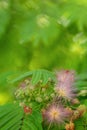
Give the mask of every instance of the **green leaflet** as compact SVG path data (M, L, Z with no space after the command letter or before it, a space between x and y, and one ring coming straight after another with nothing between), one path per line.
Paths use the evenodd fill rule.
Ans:
M33 113L31 119L32 122L33 120L36 126L37 126L38 130L42 130L42 124L41 126L42 120L42 114L41 116L40 112L36 111L34 112Z
M7 104L3 106L0 106L0 130L14 130L10 128L12 128L16 127L16 124L18 129L21 123L21 120L23 116L23 112L22 107L21 109L18 105L14 104Z
M37 70L33 73L31 82L33 85L38 83L39 80L40 82L41 76L42 76L41 71Z
M31 122L33 121L28 120L24 120L24 124L23 125L22 130L29 130L27 129L32 130L38 130L36 126Z
M31 113L33 114L27 114L29 115L24 114L24 112L22 108L17 104L7 104L3 106L0 106L0 130L42 130L42 124L41 126L42 121L42 117L40 113L41 112L37 112L35 111Z
M84 121L84 118L81 118L75 121L75 130L86 130L87 128L87 126L84 125L86 125Z
M78 79L83 80L87 79L87 73L83 73L78 75Z
M54 73L51 72L47 70L39 69L41 70L36 70L27 72L12 80L11 83L12 83L22 80L24 78L28 78L26 77L32 76L32 78L31 82L34 86L36 84L41 80L43 85L45 85L49 80L49 78L54 81L55 80L55 76Z
M14 83L18 81L22 80L22 79L32 75L32 71L28 72L27 72L23 74L22 74L16 78L10 81L12 83Z
M25 114L25 118L23 122L22 130L42 130L42 124L41 126L42 121L42 117L40 113L41 112L34 111L32 114L26 115Z
M86 85L87 87L87 74L85 73L81 73L83 74L79 74L77 77L77 82L76 80L75 85L78 89L79 90L86 90L87 89Z
M75 86L79 87L83 87L81 88L84 89L82 88L87 86L87 81L77 81L75 84Z

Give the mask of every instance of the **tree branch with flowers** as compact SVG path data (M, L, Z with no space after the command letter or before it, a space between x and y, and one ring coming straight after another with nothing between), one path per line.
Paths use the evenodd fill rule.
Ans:
M12 81L12 83L14 82L21 81L19 82L18 82L18 86L15 91L14 96L14 102L3 106L0 106L0 130L51 130L79 130L86 130L87 128L87 107L86 103L84 104L87 100L86 99L86 95L84 96L81 92L83 91L78 88L80 88L78 84L80 79L75 72L76 71L68 70L61 70L56 72L52 72L45 70L38 70L34 71L28 72L20 76ZM84 99L83 101L82 97L83 95Z

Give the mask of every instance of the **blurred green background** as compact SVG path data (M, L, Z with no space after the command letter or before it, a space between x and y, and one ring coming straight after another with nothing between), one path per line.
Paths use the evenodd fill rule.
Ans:
M0 80L4 82L5 82L4 76L5 77L11 73L33 70L34 69L42 68L50 70L63 69L73 69L77 71L78 73L85 72L87 71L87 16L87 0L0 0ZM0 86L0 104L7 102L11 97L11 90L12 86L4 85L1 81Z

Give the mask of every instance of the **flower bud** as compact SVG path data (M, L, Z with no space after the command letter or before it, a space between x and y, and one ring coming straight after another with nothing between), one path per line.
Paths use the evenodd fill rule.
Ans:
M65 129L68 130L75 130L75 126L73 122L68 123L70 124L66 124Z
M45 92L46 90L46 88L42 88L42 92Z
M35 100L40 103L41 101L42 103L42 98L38 97L35 99Z
M71 103L74 104L79 104L81 102L76 98L74 99L72 99Z
M29 106L24 106L24 112L27 114L31 114L32 112L32 108L28 107Z
M86 111L87 113L87 107L84 105L80 105L77 109L79 112L79 116L85 115L84 114Z

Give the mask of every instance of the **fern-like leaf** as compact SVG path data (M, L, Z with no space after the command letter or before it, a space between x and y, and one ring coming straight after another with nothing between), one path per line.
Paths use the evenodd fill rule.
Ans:
M83 74L79 74L77 78L77 81L75 82L75 86L77 86L79 90L86 90L87 88L87 73L81 73Z
M49 80L50 79L54 81L55 79L55 74L47 70L39 69L41 70L36 70L30 71L25 73L20 76L19 76L10 82L14 83L21 80L30 76L32 77L31 83L34 85L36 84L41 80L42 80L42 84L45 85Z
M15 130L16 127L16 130L19 130L20 126L22 122L23 115L23 111L22 108L21 108L17 105L12 104L8 104L4 106L1 106L0 109L0 130Z
M25 114L23 108L22 108L17 104L6 104L8 105L0 106L0 130L42 130L42 124L41 126L42 121L42 117L40 113L41 112L34 111L30 114Z

